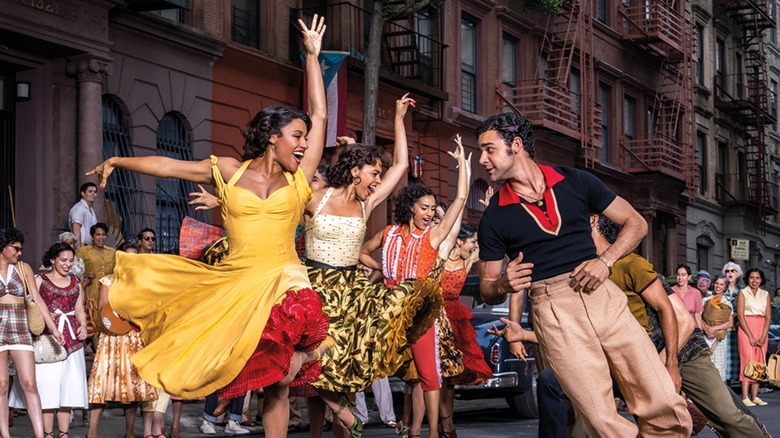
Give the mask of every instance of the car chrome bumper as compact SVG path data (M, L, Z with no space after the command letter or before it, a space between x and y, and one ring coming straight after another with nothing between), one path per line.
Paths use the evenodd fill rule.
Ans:
M455 390L478 390L485 389L508 388L513 388L518 386L519 382L518 376L516 372L507 372L503 373L497 373L491 378L480 384L474 385L456 385Z

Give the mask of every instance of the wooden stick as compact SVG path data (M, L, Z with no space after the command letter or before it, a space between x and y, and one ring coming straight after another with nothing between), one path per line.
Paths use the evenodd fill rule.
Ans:
M9 201L12 219L12 225L15 229L16 227L15 214L14 206L14 202L12 189L10 183L7 188L8 188Z

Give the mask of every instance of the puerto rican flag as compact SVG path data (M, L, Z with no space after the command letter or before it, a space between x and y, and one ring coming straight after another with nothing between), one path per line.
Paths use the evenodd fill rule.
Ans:
M322 51L319 56L320 63L323 76L323 81L326 93L328 116L326 132L325 147L331 147L336 146L336 137L347 135L346 128L347 94L347 62L345 62L349 52L337 51ZM304 111L308 111L306 98L307 88L307 82L304 76L304 100L303 105ZM301 56L304 67L305 76L305 57Z

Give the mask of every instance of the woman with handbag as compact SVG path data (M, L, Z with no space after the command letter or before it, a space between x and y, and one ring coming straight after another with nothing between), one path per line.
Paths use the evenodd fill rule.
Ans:
M768 292L760 287L765 284L765 275L759 268L753 268L747 271L748 279L748 286L741 290L737 298L737 315L739 324L738 335L738 342L740 361L740 379L743 399L743 403L747 406L764 405L768 404L757 397L759 386L759 382L755 380L756 375L746 375L747 371L751 370L756 363L765 366L765 361L768 344L768 332L771 319L770 310L770 297Z
M722 380L727 381L727 363L731 348L729 332L734 326L734 311L730 300L725 298L724 293L727 287L727 280L723 275L718 275L714 277L712 284L713 290L713 295L704 299L705 315L707 306L714 300L720 301L720 307L726 306L730 311L731 315L724 323L709 325L704 318L702 322L702 329L706 336L706 340L712 351L711 359L718 370Z
M88 409L87 395L86 366L84 352L84 341L87 336L87 320L84 305L84 292L75 276L69 273L74 261L75 250L68 243L56 243L47 250L43 257L43 266L50 269L49 273L39 275L36 280L40 295L64 340L62 345L57 344L52 334L45 330L35 341L37 350L35 367L38 390L43 411L44 437L53 437L54 417L56 411L58 431L57 438L71 438L68 433L72 408ZM23 409L27 403L23 393L14 387L10 397L10 406Z
M131 358L143 379L170 394L184 398L199 398L217 391L220 401L214 414L219 415L229 406L229 399L253 389L264 388L265 398L263 420L266 437L286 437L289 411L289 386L313 381L320 373L319 355L330 347L325 341L329 324L318 295L312 289L305 269L295 251L293 234L312 192L310 185L324 148L327 107L319 57L325 26L325 19L314 14L311 30L302 20L298 20L305 50L308 114L292 108L271 105L258 112L244 131L244 152L241 159L223 156L199 161L184 161L161 157L111 157L87 174L99 176L103 188L115 167L158 177L171 177L216 187L231 253L213 266L178 256L161 254L117 254L115 278L108 297L113 310L140 327L145 348Z
M16 228L7 228L0 231L0 284L0 343L0 437L5 438L10 437L8 425L8 355L12 358L16 368L17 382L28 401L27 409L36 438L45 438L40 398L37 389L33 348L33 338L28 321L40 325L41 318L59 344L64 342L63 338L54 322L38 292L33 273L30 267L19 260L23 249L24 235ZM27 310L25 295L32 297L31 307Z

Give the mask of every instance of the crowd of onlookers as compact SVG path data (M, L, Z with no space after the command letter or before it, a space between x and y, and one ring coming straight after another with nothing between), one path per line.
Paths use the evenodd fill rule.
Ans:
M742 402L747 406L767 405L758 395L759 383L745 375L745 367L752 361L765 363L768 352L769 325L780 323L780 287L772 293L764 289L767 281L764 272L758 268L751 268L744 272L739 264L729 261L722 268L720 273L714 276L705 270L700 270L694 279L689 265L681 264L676 269L676 285L671 288L678 295L694 318L697 327L703 330L712 352L711 358L724 381L739 380L741 387Z

